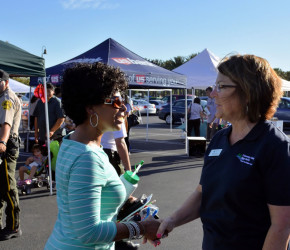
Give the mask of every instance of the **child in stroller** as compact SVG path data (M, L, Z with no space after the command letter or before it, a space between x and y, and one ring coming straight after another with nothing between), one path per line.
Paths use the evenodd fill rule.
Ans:
M19 169L19 177L20 179L17 184L19 186L26 184L28 185L32 183L32 179L33 179L35 175L39 175L42 171L47 157L43 155L43 151L42 147L38 144L34 144L36 145L33 145L32 150L33 156L29 157L26 161L25 166L21 166ZM27 179L25 181L24 179L24 175L25 173L29 175Z

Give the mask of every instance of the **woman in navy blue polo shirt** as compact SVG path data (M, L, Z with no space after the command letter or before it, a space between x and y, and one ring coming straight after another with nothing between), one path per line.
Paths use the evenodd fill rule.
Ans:
M206 250L229 250L286 249L289 239L290 229L290 139L269 121L274 114L282 93L281 88L281 81L265 59L252 55L235 55L223 60L218 67L218 76L212 94L217 104L216 117L229 121L232 125L220 131L215 135L206 151L204 165L199 186L182 206L162 223L156 236L161 238L166 229L169 233L176 227L200 217L203 224L204 235L202 248Z

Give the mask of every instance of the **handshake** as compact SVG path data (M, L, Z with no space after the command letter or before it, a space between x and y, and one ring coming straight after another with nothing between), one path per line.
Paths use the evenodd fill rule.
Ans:
M144 231L143 244L149 242L156 247L160 245L161 243L161 239L166 238L170 232L174 229L175 225L175 224L172 218L167 218L163 220L159 219L155 219L151 216L149 216L149 218L142 222L141 223L144 228Z
M144 236L143 241L143 245L148 241L156 247L161 244L161 239L167 237L169 232L173 231L174 225L173 220L170 218L164 220L160 220L157 214L159 209L156 206L152 205L155 201L150 202L152 195L148 196L144 195L138 199L135 198L132 200L129 199L122 208L118 215L118 219L122 224L126 226L129 232L129 239L138 239L142 238L142 234Z

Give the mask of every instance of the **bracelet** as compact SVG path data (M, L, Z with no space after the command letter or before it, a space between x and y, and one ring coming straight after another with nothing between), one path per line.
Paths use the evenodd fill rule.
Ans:
M4 141L0 141L0 143L5 145L6 147L7 145L8 144Z
M131 240L141 239L143 236L142 234L141 236L140 226L138 225L141 225L143 229L145 235L145 230L143 225L142 224L131 221L132 222L122 222L122 224L123 224L128 228L129 234L129 235L128 239Z
M135 233L135 237L134 235L133 239L141 239L143 237L142 234L140 238L140 229L139 225L135 222L131 221L133 222L128 222L134 227Z
M132 225L128 222L124 222L121 224L123 224L128 228L129 234L128 240L129 238L129 240L133 239L134 235L134 229Z

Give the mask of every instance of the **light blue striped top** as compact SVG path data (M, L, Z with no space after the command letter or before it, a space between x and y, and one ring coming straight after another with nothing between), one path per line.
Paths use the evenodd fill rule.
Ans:
M89 146L69 139L67 135L64 139L59 151L56 166L57 200L58 208L58 216L53 231L46 244L45 249L67 249L71 250L76 249L114 249L114 244L113 240L116 234L116 226L115 222L120 205L124 202L126 194L125 188L102 148Z

